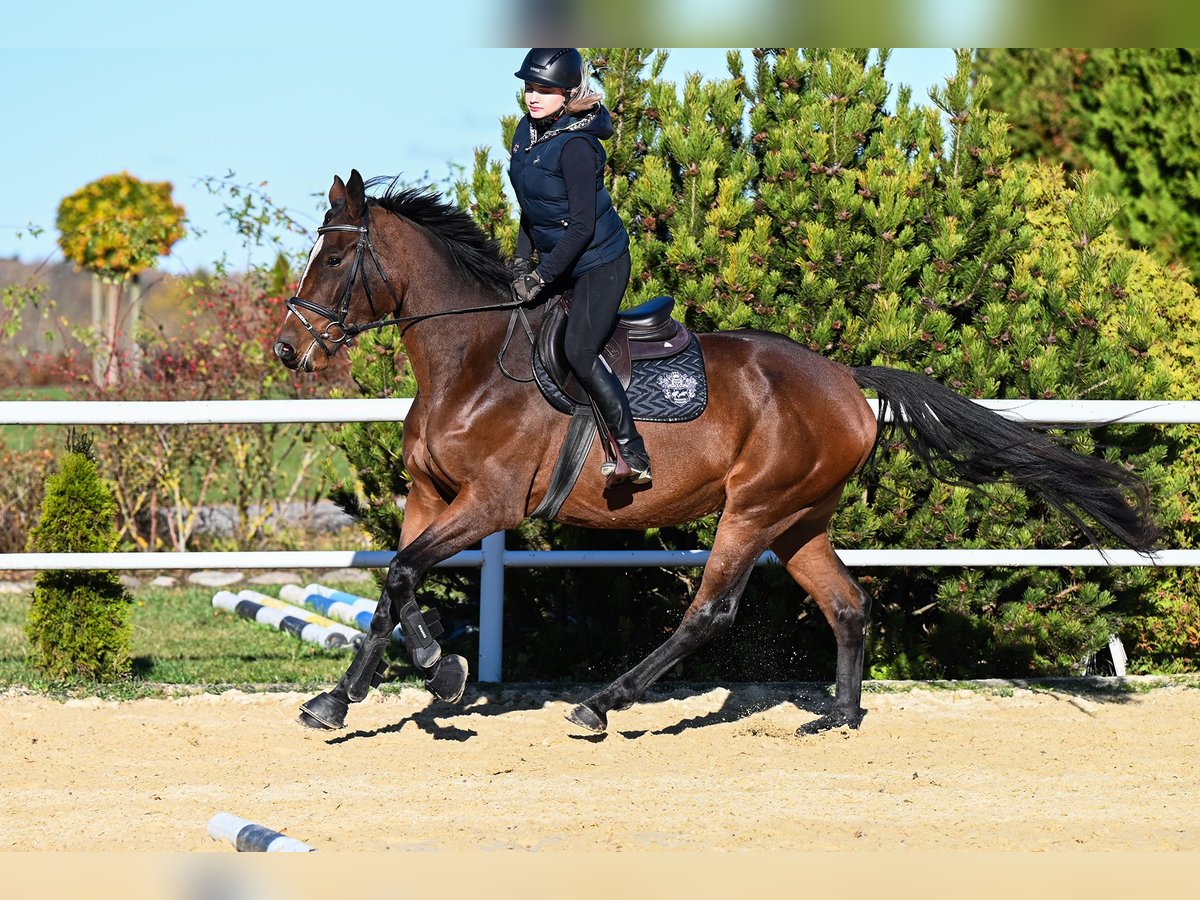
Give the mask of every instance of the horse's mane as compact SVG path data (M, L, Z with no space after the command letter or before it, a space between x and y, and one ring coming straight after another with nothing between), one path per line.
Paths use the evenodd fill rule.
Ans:
M367 182L368 189L386 183L388 187L382 195L368 198L368 202L423 228L444 248L461 277L500 294L508 294L512 277L508 268L502 260L497 243L486 235L468 214L430 188L400 188L394 178L378 177Z

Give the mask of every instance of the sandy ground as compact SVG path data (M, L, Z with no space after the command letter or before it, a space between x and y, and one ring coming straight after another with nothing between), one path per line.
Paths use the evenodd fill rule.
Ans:
M609 734L583 736L562 718L582 689L469 691L461 708L434 704L418 689L373 696L351 709L348 729L328 734L306 730L295 723L296 708L308 695L240 692L119 703L92 699L65 701L15 694L0 697L0 850L232 851L206 835L206 823L217 812L231 812L327 850L708 850L1200 850L1200 691L1179 686L1126 694L1030 691L932 690L867 694L863 728L797 738L795 728L815 717L819 695L800 686L741 686L664 693L610 718Z

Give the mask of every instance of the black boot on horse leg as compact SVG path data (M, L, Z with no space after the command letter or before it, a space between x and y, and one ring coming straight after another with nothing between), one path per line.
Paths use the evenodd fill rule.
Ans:
M346 673L333 691L319 694L301 706L300 722L308 727L331 729L344 727L349 704L364 700L370 689L380 684L386 668L383 658L394 624L389 589L385 589L372 619L370 636L357 651ZM435 696L448 702L456 702L462 697L468 673L467 661L455 654L443 655L436 638L440 628L435 632L414 599L409 599L400 609L397 617L404 637L406 647L414 664L425 673L427 689ZM409 578L398 578L402 591L405 584L415 584L417 579L409 573Z
M443 655L440 646L435 639L441 632L440 624L433 626L438 620L422 613L415 600L411 600L400 609L399 620L406 647L414 664L425 672L427 691L445 702L456 703L464 693L468 670L465 659L455 654Z
M360 702L366 697L370 689L380 684L387 667L383 658L390 641L395 622L388 591L385 587L373 615L368 635L356 652L346 672L331 692L322 692L301 706L300 723L311 728L336 729L344 727L349 704Z
M467 662L460 656L452 654L444 656L435 638L441 634L441 627L436 617L425 617L415 600L416 589L431 563L419 562L421 555L409 556L408 549L394 559L389 569L384 594L398 605L398 619L407 649L414 665L425 674L427 690L439 699L453 703L462 698L468 672Z
M307 727L332 730L344 727L349 704L363 700L371 688L381 683L386 666L383 660L393 626L386 594L381 600L372 619L370 634L357 650L346 673L331 692L322 692L301 706L299 722Z

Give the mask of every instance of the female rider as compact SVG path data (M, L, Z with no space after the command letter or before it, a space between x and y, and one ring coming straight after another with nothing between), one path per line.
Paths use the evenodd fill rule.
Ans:
M570 290L573 296L565 330L565 356L576 378L592 400L631 471L629 478L634 484L648 484L652 478L646 447L634 424L625 390L599 354L615 328L618 310L630 276L629 238L603 183L606 155L599 141L613 135L612 118L589 85L581 54L574 48L531 48L516 76L524 80L526 114L517 125L508 172L521 212L514 271L514 290L519 299L530 301L545 288L557 293ZM616 466L607 462L601 473L611 477ZM536 249L539 258L535 269L530 261Z

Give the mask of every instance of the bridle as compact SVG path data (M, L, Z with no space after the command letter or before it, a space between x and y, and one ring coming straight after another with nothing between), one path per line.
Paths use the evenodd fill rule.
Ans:
M369 204L364 204L361 225L342 224L324 225L317 228L318 235L329 233L357 233L355 255L337 307L325 307L296 295L286 301L286 309L295 316L327 355L332 357L341 345L349 344L354 337L364 332L393 325L402 325L401 334L415 322L442 316L491 311L512 310L513 314L505 341L499 355L500 367L504 370L503 357L512 335L518 314L532 343L534 338L523 308L528 303L515 298L510 302L438 311L425 314L377 319L363 324L346 323L355 283L360 278L373 317L378 317L366 269L363 263L365 250L379 277L387 287L393 302L392 310L400 309L401 300L382 266L370 237L369 226ZM319 315L329 323L320 333L301 310Z

